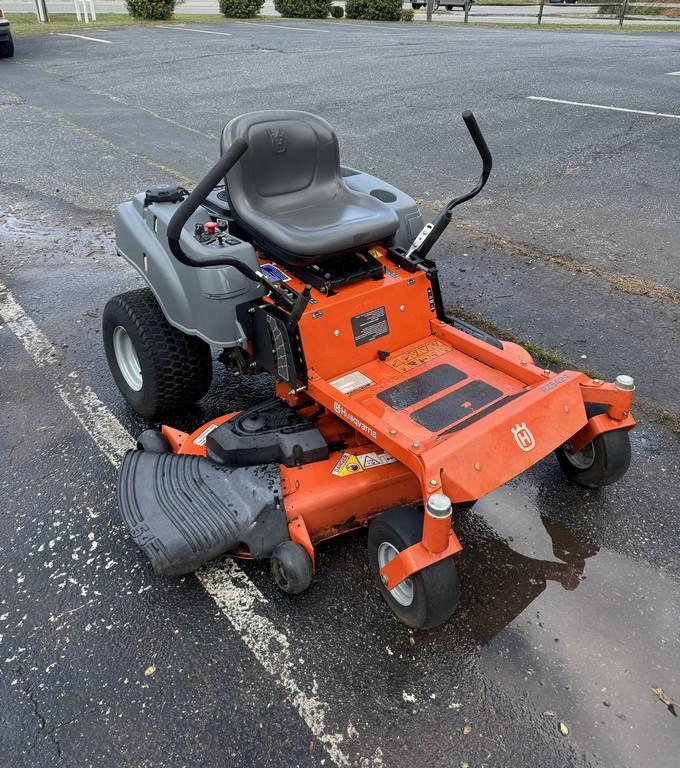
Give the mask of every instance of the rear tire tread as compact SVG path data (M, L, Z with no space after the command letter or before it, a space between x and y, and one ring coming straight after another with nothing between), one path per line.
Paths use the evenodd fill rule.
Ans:
M184 333L168 323L150 288L143 288L115 296L106 305L103 315L103 327L104 343L110 368L119 388L131 406L144 417L153 418L191 405L204 396L209 389L212 377L212 358L209 345L197 337ZM132 341L139 359L143 380L142 390L134 392L127 384L119 371L112 343L113 329L119 325L124 326Z

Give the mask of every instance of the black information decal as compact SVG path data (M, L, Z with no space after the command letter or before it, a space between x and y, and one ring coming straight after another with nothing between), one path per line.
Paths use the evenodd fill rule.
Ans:
M384 336L388 334L389 332L385 309L384 307L379 307L351 318L351 322L355 344L359 346Z

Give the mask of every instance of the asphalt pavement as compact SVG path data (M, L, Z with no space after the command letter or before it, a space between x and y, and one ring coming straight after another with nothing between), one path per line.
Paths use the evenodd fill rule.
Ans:
M679 437L669 426L678 412L678 174L677 45L672 35L569 33L297 22L88 31L93 40L59 35L23 40L0 78L0 211L0 493L5 514L0 519L0 765L7 766L365 766L675 766L680 745L679 721L650 689L680 698L680 553L677 540ZM338 130L343 162L383 176L423 202L427 213L474 182L479 165L458 114L472 107L495 155L494 175L483 195L465 209L437 248L446 301L603 375L635 374L641 421L632 435L633 465L623 482L597 493L566 484L553 457L482 501L454 524L465 547L458 560L463 588L462 606L449 623L429 633L411 633L392 619L370 579L362 531L320 547L317 577L309 591L292 600L277 591L264 564L219 562L193 577L155 578L120 523L113 495L117 455L146 425L125 407L108 374L100 337L101 310L109 296L139 285L138 277L113 253L111 211L116 204L154 183L196 181L217 157L219 129L233 114L269 107L299 107L325 116ZM270 392L270 380L227 377L216 362L216 380L206 400L171 421L184 428L255 401Z

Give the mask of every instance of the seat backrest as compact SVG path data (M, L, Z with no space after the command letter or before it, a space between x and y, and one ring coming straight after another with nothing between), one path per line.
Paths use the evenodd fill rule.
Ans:
M339 150L337 137L329 124L317 116L301 111L272 110L248 113L235 118L225 126L222 136L223 152L237 138L243 138L249 145L248 151L228 174L226 180L230 201L237 216L248 222L259 214L272 217L333 198L344 184L340 171Z

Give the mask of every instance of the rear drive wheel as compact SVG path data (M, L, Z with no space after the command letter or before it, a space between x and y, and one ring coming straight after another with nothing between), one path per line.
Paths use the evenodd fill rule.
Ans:
M391 590L387 590L380 579L379 572L395 555L422 540L423 513L412 507L402 507L386 511L370 523L368 537L368 551L370 564L379 584L383 597L395 615L406 625L415 629L432 628L445 622L453 613L458 605L460 590L456 567L451 556L417 572Z
M555 453L565 475L569 479L587 488L597 488L609 485L622 478L630 466L631 452L628 429L617 429L599 435L579 451L573 453L568 442L558 448ZM606 406L586 403L586 410L589 418L606 412Z
M164 413L190 406L205 395L210 385L212 376L212 359L209 345L197 337L185 334L172 326L166 319L150 289L146 288L115 296L107 304L103 313L103 340L109 366L116 384L131 407L146 418L155 418Z
M312 562L306 550L298 543L288 540L277 545L271 554L271 566L272 574L277 585L281 590L289 594L299 594L310 586L313 576Z

